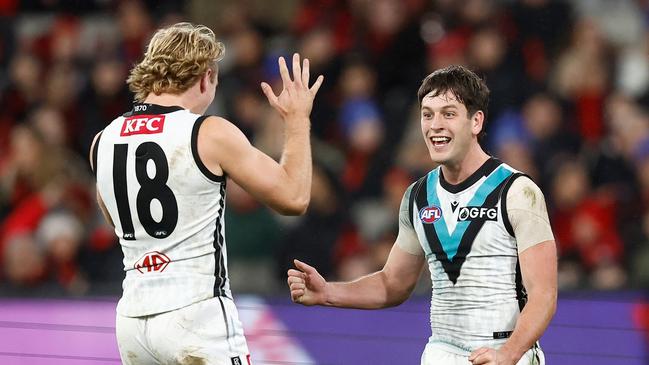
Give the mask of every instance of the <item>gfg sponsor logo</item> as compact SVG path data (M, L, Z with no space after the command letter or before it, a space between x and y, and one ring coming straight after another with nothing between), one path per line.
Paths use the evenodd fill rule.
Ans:
M425 207L420 210L419 213L421 221L428 224L433 223L442 217L442 212L440 208L436 206L428 206L430 207Z
M458 221L484 220L497 221L497 213L498 211L496 207L489 208L485 207L467 206L459 209L458 216Z

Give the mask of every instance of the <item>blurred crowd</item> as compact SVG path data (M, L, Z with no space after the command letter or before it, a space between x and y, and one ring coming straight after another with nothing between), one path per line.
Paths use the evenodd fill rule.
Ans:
M41 295L45 290L76 295L119 292L123 276L120 249L111 229L102 219L94 199L94 181L86 159L93 136L117 116L129 110L133 99L124 82L129 69L139 60L151 34L159 26L185 20L209 25L226 46L226 57L220 62L218 94L208 113L222 115L240 127L256 146L277 159L282 150L282 120L268 105L259 87L260 80L280 85L276 57L299 52L310 59L312 73L326 76L312 113L314 172L311 204L305 217L278 217L229 180L226 216L230 268L234 290L274 293L283 285L285 272L295 257L314 265L328 278L346 280L381 268L396 236L398 208L403 192L410 183L433 167L420 133L416 92L423 76L449 64L465 64L485 78L491 92L484 147L495 156L530 175L544 190L560 253L560 289L608 289L649 288L649 1L645 0L509 0L301 0L84 1L10 0L0 2L0 231L1 288L12 293Z

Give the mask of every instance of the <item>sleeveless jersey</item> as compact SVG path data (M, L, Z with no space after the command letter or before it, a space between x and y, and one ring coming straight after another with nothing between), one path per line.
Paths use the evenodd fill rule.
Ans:
M432 333L428 343L442 343L456 349L459 354L465 355L481 346L498 347L504 343L514 328L526 296L523 288L518 261L517 243L507 217L506 194L508 187L521 173L495 159L490 159L475 173L461 184L452 186L440 178L441 171L439 167L429 173L412 186L409 199L411 223L425 254L432 280L433 292L431 303L430 318Z
M227 263L224 231L225 177L212 174L198 158L197 139L200 124L207 118L178 107L168 107L150 104L136 104L132 111L116 119L103 130L95 144L93 159L98 191L114 224L123 251L125 276L123 283L123 293L116 310L123 316L137 317L169 311L215 296L231 297L227 275Z

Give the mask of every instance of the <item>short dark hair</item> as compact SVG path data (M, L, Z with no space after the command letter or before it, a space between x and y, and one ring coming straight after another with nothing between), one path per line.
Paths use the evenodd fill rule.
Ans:
M489 94L490 92L486 84L480 77L470 70L462 66L457 65L453 65L445 68L439 69L430 74L423 80L418 92L418 97L420 108L423 98L429 93L434 92L433 96L437 96L446 92L451 91L459 102L465 105L468 112L469 116L473 116L477 111L482 111L486 120L488 109ZM484 125L481 134L481 136L484 132Z

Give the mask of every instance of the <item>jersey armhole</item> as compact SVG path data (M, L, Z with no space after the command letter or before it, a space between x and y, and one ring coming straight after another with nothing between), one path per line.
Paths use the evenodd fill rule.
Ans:
M414 205L415 199L418 194L422 184L425 182L428 175L425 175L419 179L412 188L410 193L409 200L408 213L409 211L409 219L412 226L414 227L413 215Z
M515 238L515 233L512 226L507 213L507 195L510 188L514 181L518 178L523 176L528 178L531 180L529 176L523 173L518 172L513 174L509 177L502 190L500 199L501 203L501 214L503 221L503 223L507 231L511 236Z
M101 138L103 131L100 131L97 135L97 136L92 147L92 164L91 169L96 179L97 176L98 167L97 169L98 154L98 151Z
M193 157L196 164L205 177L214 182L225 182L226 178L225 174L220 176L213 173L207 168L200 158L197 147L197 142L199 130L202 124L209 116L205 115L196 119L192 130L191 139L191 148Z

